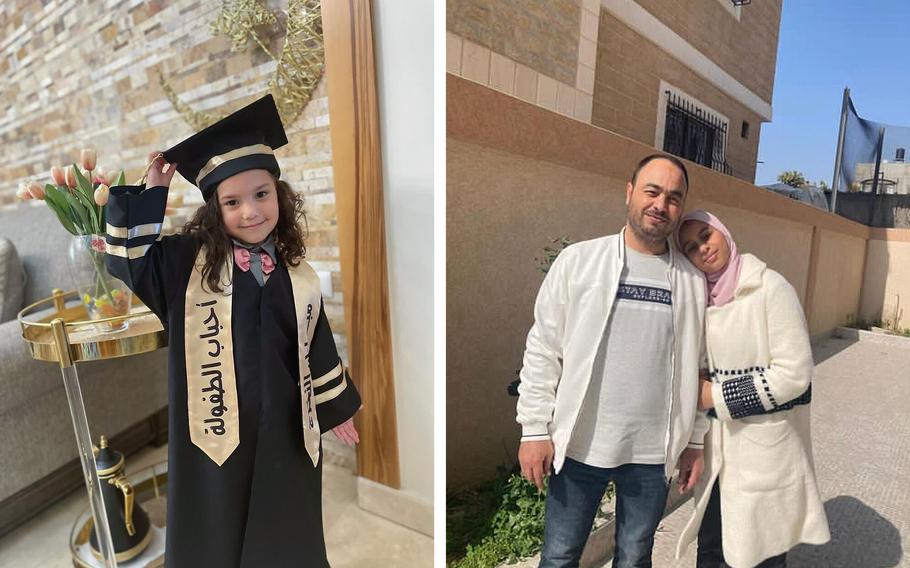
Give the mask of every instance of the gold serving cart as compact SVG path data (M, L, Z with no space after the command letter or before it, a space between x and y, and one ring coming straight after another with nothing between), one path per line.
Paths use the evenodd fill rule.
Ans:
M74 428L94 525L97 531L105 567L113 568L117 566L94 457L92 441L76 367L77 362L107 359L149 352L167 346L167 336L158 318L140 303L135 302L130 314L91 321L76 291L65 292L55 288L52 296L28 306L18 313L23 338L35 360L59 363ZM103 329L126 323L126 328L113 332Z

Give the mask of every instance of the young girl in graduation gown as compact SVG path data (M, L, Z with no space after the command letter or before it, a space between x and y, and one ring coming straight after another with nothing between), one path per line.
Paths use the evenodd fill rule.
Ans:
M807 326L797 294L786 279L752 254L739 254L731 233L715 215L699 209L681 217L676 234L677 244L697 268L706 273L709 300L704 322L710 375L700 382L700 407L713 417L710 434L705 439L705 472L695 490L695 511L679 538L678 558L692 541L698 538L697 568L785 568L787 551L799 543L822 544L831 538L814 471L810 430L811 383L813 363Z
M108 233L107 237L108 267L160 318L169 337L169 468L166 561L167 568L242 567L328 567L323 533L321 499L322 467L320 434L332 429L345 443L355 443L358 437L351 420L362 401L340 360L322 302L317 275L304 259L302 200L282 180L273 151L287 142L272 96L266 96L153 158L146 185L113 187L107 207ZM181 234L159 238L169 185L175 169L201 190L206 201Z

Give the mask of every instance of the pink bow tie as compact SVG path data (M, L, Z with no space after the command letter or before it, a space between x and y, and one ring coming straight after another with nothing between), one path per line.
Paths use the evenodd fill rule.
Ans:
M239 268L245 272L249 270L250 266L251 253L248 249L238 246L234 246L234 255L235 261ZM260 254L262 270L264 274L269 274L274 270L275 266L274 262L267 252L261 250Z

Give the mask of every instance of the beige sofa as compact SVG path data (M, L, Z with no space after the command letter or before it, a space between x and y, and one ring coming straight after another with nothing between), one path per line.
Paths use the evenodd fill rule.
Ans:
M11 242L17 254L11 254L9 243L0 243L0 536L73 490L84 490L71 418L58 364L34 361L21 338L21 329L14 315L23 307L51 295L52 288L72 289L67 264L67 251L71 237L43 203L28 203L0 212L0 238ZM102 433L110 439L112 447L130 453L150 443L166 443L167 368L166 351L162 349L152 353L105 361L81 363L77 366L92 435L96 441ZM23 283L20 264L26 275Z

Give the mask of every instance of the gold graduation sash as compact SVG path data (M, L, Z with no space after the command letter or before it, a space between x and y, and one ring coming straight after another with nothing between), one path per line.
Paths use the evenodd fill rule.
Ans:
M320 315L321 303L321 288L319 278L314 269L303 260L297 267L288 266L297 318L299 372L301 395L303 430L305 447L315 468L319 460L321 430L318 423L314 393L313 379L309 364L309 354L316 325Z
M231 320L233 269L232 257L226 264L222 273L222 293L215 293L202 287L202 268L205 264L206 252L203 246L198 253L185 296L185 354L189 429L191 441L220 467L239 445L239 409L234 364ZM288 266L297 317L299 365L304 441L307 452L315 467L319 460L320 433L313 392L313 383L309 365L309 350L320 312L321 296L319 277L308 263L302 261L297 267Z

